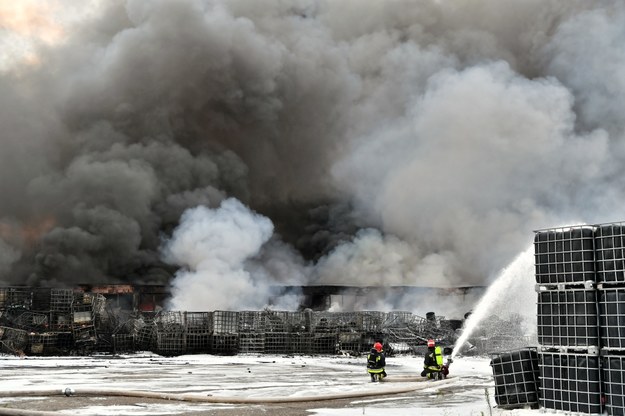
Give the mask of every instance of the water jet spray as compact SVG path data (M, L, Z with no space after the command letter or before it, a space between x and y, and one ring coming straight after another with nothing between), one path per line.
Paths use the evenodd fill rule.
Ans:
M533 293L533 289L534 275L533 271L534 265L534 252L533 245L532 245L517 256L508 267L504 268L497 278L488 288L466 321L461 335L457 340L455 344L451 356L451 360L455 357L476 329L493 309L499 304L505 305L506 310L510 310L514 308L514 300L518 300L522 292L518 291L522 287L527 287L531 289L530 292ZM524 306L528 306L526 301ZM524 312L518 310L514 312ZM532 309L532 313L536 312Z

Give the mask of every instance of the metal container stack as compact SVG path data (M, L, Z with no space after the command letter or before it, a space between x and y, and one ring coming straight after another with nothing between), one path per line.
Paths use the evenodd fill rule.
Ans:
M619 222L596 225L595 235L596 247L597 279L599 311L602 375L606 412L610 415L625 415L625 315L625 223Z
M537 307L540 383L540 405L544 408L589 414L602 414L602 391L599 350L600 352L598 300L596 284L595 226L577 226L537 231L534 238L536 278L538 296Z

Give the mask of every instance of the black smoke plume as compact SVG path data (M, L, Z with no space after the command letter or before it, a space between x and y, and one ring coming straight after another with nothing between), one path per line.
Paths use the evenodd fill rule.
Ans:
M117 0L93 4L92 11L66 25L63 38L56 42L35 42L30 61L3 62L0 78L0 276L3 284L70 286L79 283L171 283L174 274L198 272L183 254L171 255L177 240L202 211L211 217L233 211L265 223L265 233L232 267L251 285L282 284L401 285L446 286L485 285L531 241L532 230L546 226L620 220L625 196L621 170L625 160L623 104L625 97L625 5L619 1L545 1L479 0L449 2L432 0L369 1ZM205 228L214 237L220 228ZM58 3L71 10L70 1Z

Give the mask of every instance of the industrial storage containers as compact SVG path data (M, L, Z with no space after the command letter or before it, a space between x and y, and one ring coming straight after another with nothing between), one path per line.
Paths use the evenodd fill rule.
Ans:
M512 408L525 405L537 405L539 400L538 387L539 368L538 367L538 357L536 348L528 348L499 353L493 356L490 363L493 372L495 384L495 400L498 406L504 408Z
M534 242L535 252L535 277L537 285L537 308L540 403L543 408L592 414L625 415L623 361L625 353L625 226L621 222L547 229L536 231Z
M600 334L598 296L596 288L596 247L594 226L581 225L572 227L559 228L537 231L534 238L535 256L535 277L537 285L537 321L539 368L540 404L543 408L591 414L600 414L602 410L602 395L600 365Z
M600 366L598 354L540 352L540 404L545 408L590 414L600 414L602 410Z
M571 227L536 231L534 242L536 273L535 273L537 284L552 285L562 284L567 285L582 284L587 281L595 281L595 257L594 228L587 226Z
M533 357L532 349L503 353L491 361L495 378L495 399L500 406L531 405L536 398L531 392L534 385L538 392L538 401L541 407L558 411L592 414L625 415L625 222L591 225L582 225L539 230L535 232L534 245L537 300L537 324L538 346ZM532 368L535 362L538 367L535 384L532 383L531 371L522 370Z
M608 415L625 415L625 401L623 387L624 375L623 362L625 356L625 224L621 223L599 224L595 230L597 285L599 313L601 354L603 385L603 390L605 397L605 409Z

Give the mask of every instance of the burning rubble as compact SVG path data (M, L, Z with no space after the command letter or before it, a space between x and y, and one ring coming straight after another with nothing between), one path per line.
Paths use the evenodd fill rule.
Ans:
M194 353L229 354L246 353L301 354L357 354L368 351L375 340L383 341L389 353L415 352L431 337L448 346L454 343L459 322L435 317L433 313L424 318L405 312L334 312L306 310L295 312L265 310L259 311L222 311L200 312L166 311L143 311L123 309L100 293L91 293L73 289L22 288L0 288L0 348L3 353L23 355L68 355L101 352L111 353L149 351L164 355L176 355Z
M429 338L435 339L442 345L453 346L462 328L463 320L446 319L429 311L424 318L409 312L379 312L375 311L347 312L314 311L308 308L298 311L280 311L267 309L256 311L228 311L222 310L199 312L161 310L153 301L164 294L157 288L134 288L129 285L96 287L90 292L80 289L61 289L14 287L0 288L0 351L7 354L26 355L79 355L95 353L130 353L140 351L150 351L163 355L176 355L200 353L221 354L255 353L280 354L358 354L369 351L374 341L382 341L388 354L422 353ZM484 353L497 342L509 345L519 339L512 333L519 328L495 317L487 321L470 341L473 346L471 353Z

